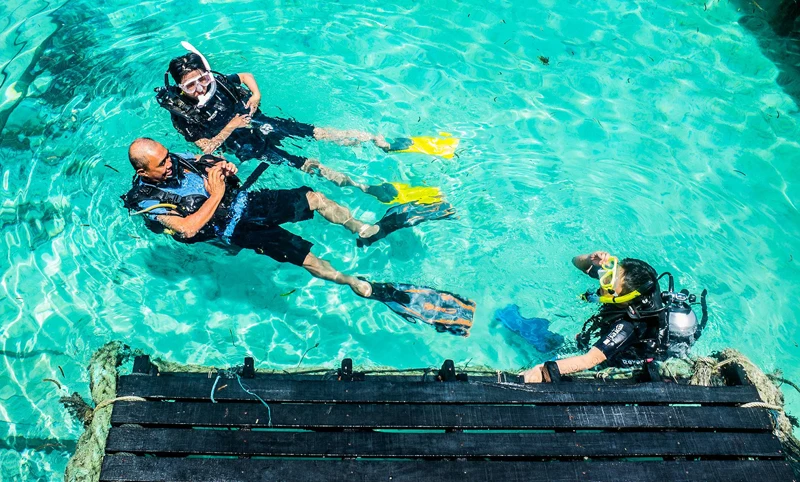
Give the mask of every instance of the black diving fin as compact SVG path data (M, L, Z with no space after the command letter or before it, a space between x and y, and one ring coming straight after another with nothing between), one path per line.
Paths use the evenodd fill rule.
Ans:
M379 240L384 238L393 232L403 228L415 226L426 221L442 219L450 217L455 214L455 210L452 205L446 202L441 202L430 204L422 204L415 202L394 206L387 210L382 219L375 224L380 228L377 233L367 238L357 238L357 244L359 247L368 246Z

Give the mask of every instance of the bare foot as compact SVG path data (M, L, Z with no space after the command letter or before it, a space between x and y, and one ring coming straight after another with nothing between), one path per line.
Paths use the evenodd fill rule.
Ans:
M375 145L380 148L387 151L390 149L390 145L382 135L377 135L372 138Z
M365 225L360 229L358 234L360 238L369 238L375 235L381 228L377 225Z
M358 295L362 297L367 298L372 295L372 287L370 283L366 281L362 280L358 280L351 284L350 286L353 291Z

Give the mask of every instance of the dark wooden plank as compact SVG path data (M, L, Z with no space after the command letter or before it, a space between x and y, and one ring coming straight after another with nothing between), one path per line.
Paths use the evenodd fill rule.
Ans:
M766 482L782 482L795 480L788 463L781 461L608 462L501 462L363 461L276 460L155 458L145 457L107 456L104 461L100 480L104 482L145 482L149 481L180 482L204 480L219 482L305 482L312 480L331 482L383 481L404 482L438 481L445 482L574 482L597 481L630 482L750 482L754 480Z
M556 458L597 457L704 456L716 457L725 456L782 457L780 442L770 433L623 432L619 433L461 433L309 432L191 429L178 429L117 427L111 429L107 440L106 453L126 452L140 454L181 455L227 455L272 456L418 458L464 457L519 458L551 457Z
M517 406L360 404L275 404L270 405L272 428L376 428L409 429L457 428L466 429L650 429L772 431L772 421L765 409L718 406L698 407L671 406L577 405ZM137 424L148 426L181 427L267 427L270 419L265 406L251 403L116 402L112 415L112 425Z
M459 382L455 383L415 382L404 383L375 381L349 383L321 381L256 380L242 380L249 389L267 401L333 403L501 403L571 404L592 403L673 403L696 404L736 404L760 400L754 386L719 387L706 387L681 385L666 383L645 383L633 385L601 385L576 383L527 385ZM118 383L117 396L133 395L155 400L209 400L215 379L209 378L122 376ZM214 395L218 401L249 401L258 403L253 396L242 390L236 379L221 379Z

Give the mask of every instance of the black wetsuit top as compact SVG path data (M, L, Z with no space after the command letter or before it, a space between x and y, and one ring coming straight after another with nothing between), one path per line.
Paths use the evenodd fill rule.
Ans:
M314 126L287 119L268 117L257 109L252 118L251 126L235 129L222 145L223 151L234 153L239 160L260 159L274 164L287 163L299 169L308 159L294 155L278 147L282 140L288 137L313 137ZM195 142L201 139L210 139L215 136L238 114L246 114L250 111L244 106L248 99L238 74L226 75L214 75L218 85L215 94L204 106L194 108L190 114L185 116L171 111L172 125L188 142ZM182 100L189 104L196 106L196 101L186 96L181 96ZM179 92L179 88L172 86L170 88Z

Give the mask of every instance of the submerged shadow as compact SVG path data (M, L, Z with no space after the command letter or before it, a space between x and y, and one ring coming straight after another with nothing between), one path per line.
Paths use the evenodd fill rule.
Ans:
M773 62L780 71L776 81L780 87L800 106L800 41L800 27L797 22L800 12L800 2L793 0L759 0L758 4L750 0L736 0L732 2L744 15L739 19L739 24L753 34L765 56Z

